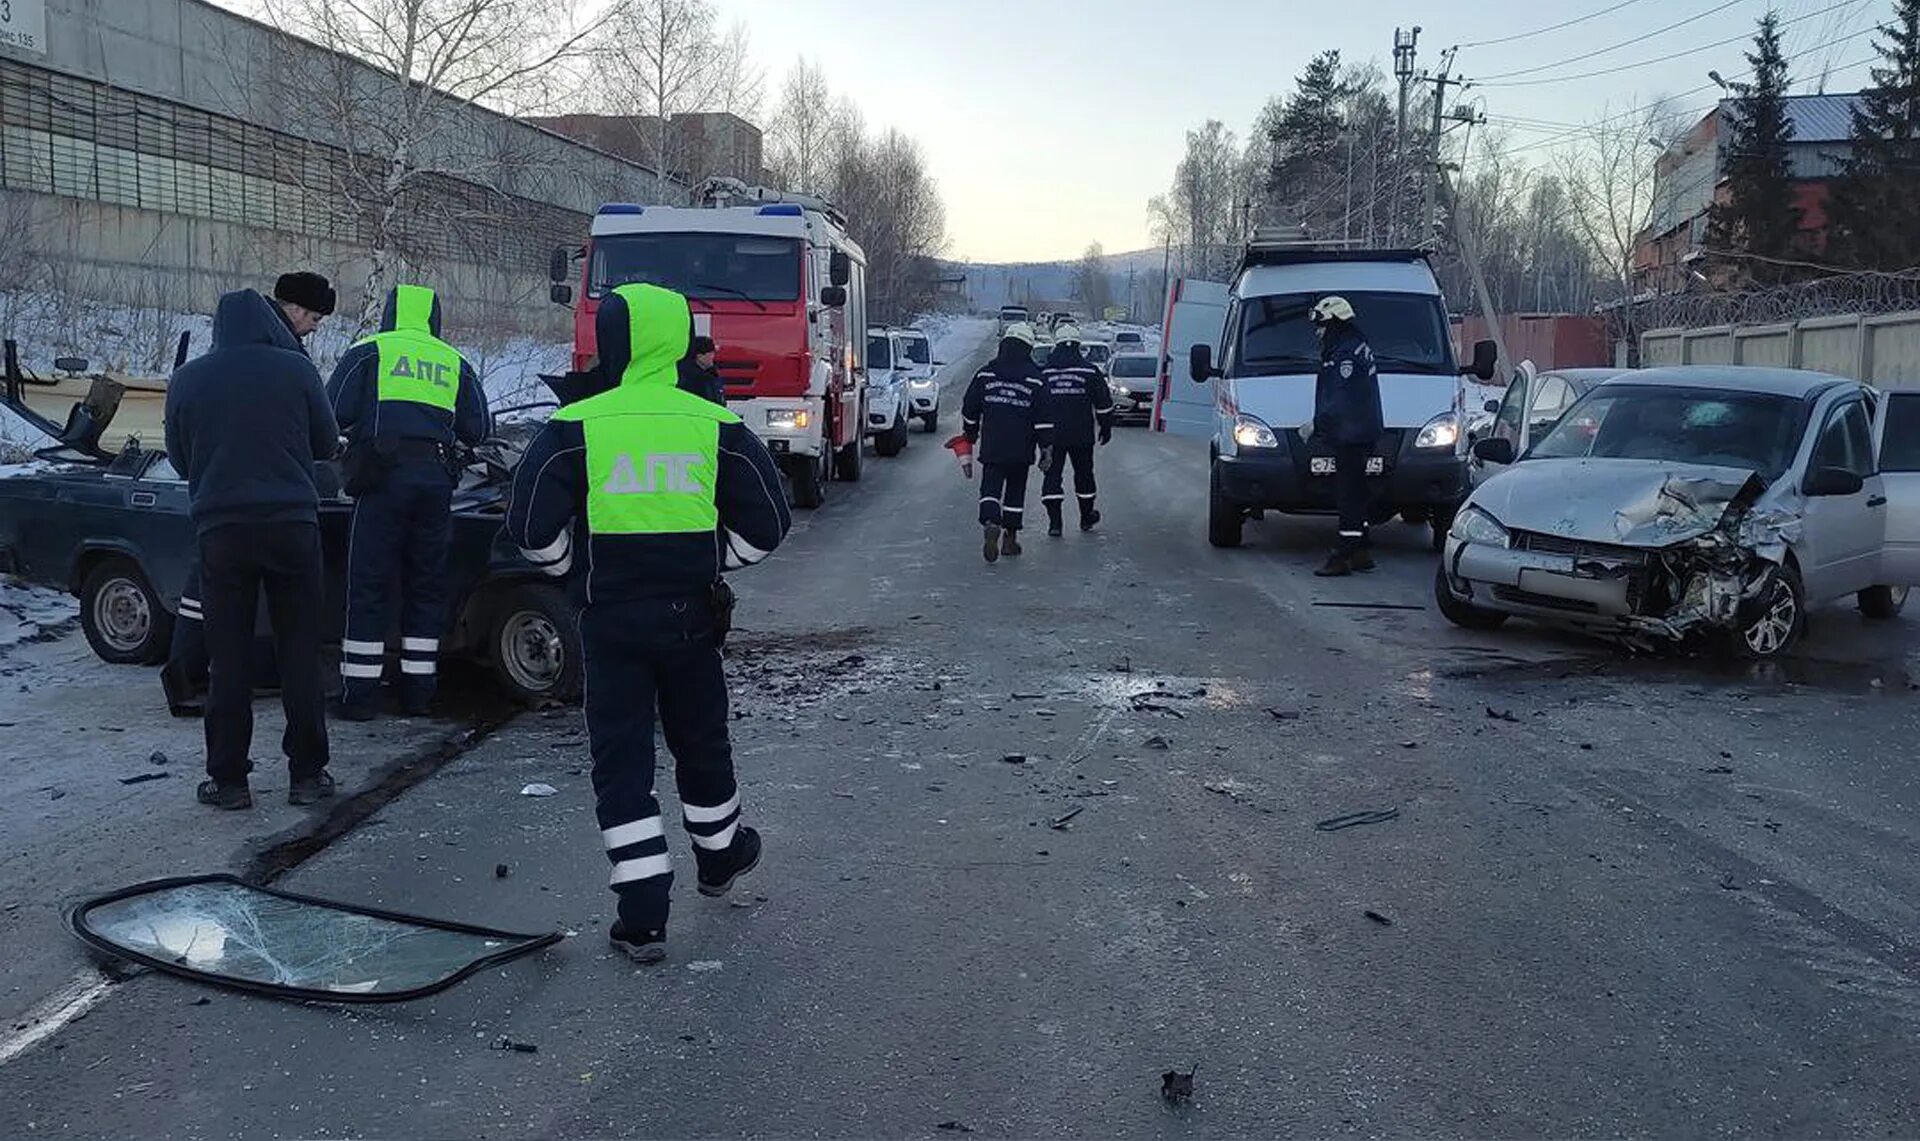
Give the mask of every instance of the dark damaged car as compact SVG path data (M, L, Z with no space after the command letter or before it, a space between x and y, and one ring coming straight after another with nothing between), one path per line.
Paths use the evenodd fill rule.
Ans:
M1489 463L1512 465L1473 491L1452 523L1435 581L1436 602L1448 619L1467 628L1493 628L1513 615L1613 634L1643 645L1712 638L1757 659L1787 655L1803 634L1809 609L1851 598L1868 618L1897 617L1920 570L1920 460L1913 436L1920 427L1920 393L1882 393L1858 382L1808 371L1693 365L1624 373L1593 388L1520 457L1509 440L1485 439L1474 446Z
M0 571L75 594L84 632L97 655L112 663L154 665L166 659L173 624L195 555L195 531L189 517L187 487L163 454L130 442L116 454L98 446L118 400L103 379L61 426L38 417L18 399L21 375L15 365L4 402L10 410L60 442L41 451L46 468L0 479ZM511 428L467 454L456 491L448 564L448 627L442 639L443 656L473 658L490 665L507 692L528 703L577 699L583 674L574 608L561 585L538 572L500 537L511 479L531 426ZM320 518L325 564L327 638L336 645L344 632L347 547L353 502L341 495L335 465L322 464L315 473L323 495Z

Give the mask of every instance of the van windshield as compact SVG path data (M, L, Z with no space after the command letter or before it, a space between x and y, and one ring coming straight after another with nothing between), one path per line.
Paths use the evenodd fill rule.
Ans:
M643 233L596 238L593 242L588 288L590 296L600 297L621 284L652 283L699 300L797 301L801 295L803 268L800 242L796 239L727 233Z
M1380 371L1455 376L1447 319L1438 298L1430 294L1348 291L1341 293L1355 308L1356 324L1371 346ZM1227 374L1231 376L1317 371L1320 357L1319 343L1308 312L1326 293L1272 295L1246 299L1242 304L1238 341Z

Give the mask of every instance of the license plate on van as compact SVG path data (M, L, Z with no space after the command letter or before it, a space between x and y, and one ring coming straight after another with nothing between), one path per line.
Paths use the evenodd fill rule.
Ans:
M1310 457L1310 475L1330 475L1336 473L1337 465L1334 457ZM1384 473L1384 457L1374 456L1366 459L1365 470L1366 475L1379 475Z

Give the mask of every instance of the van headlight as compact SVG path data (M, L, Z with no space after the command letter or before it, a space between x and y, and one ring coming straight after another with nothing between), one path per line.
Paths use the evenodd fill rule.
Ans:
M766 422L769 428L778 430L801 431L808 429L811 422L810 412L805 409L768 409L766 416Z
M1458 421L1454 413L1449 411L1439 414L1428 421L1421 429L1416 437L1415 449L1428 449L1451 448L1455 445L1459 437Z
M1462 542L1477 543L1505 548L1510 544L1510 533L1488 513L1478 507L1470 505L1462 509L1455 517L1449 532L1451 537Z
M1275 448L1279 446L1279 441L1270 427L1257 418L1244 414L1237 416L1232 435L1237 446L1245 448Z

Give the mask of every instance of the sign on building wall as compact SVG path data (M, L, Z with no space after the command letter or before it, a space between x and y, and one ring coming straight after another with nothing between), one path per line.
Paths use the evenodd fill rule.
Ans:
M45 0L0 0L0 45L11 47L45 55Z

